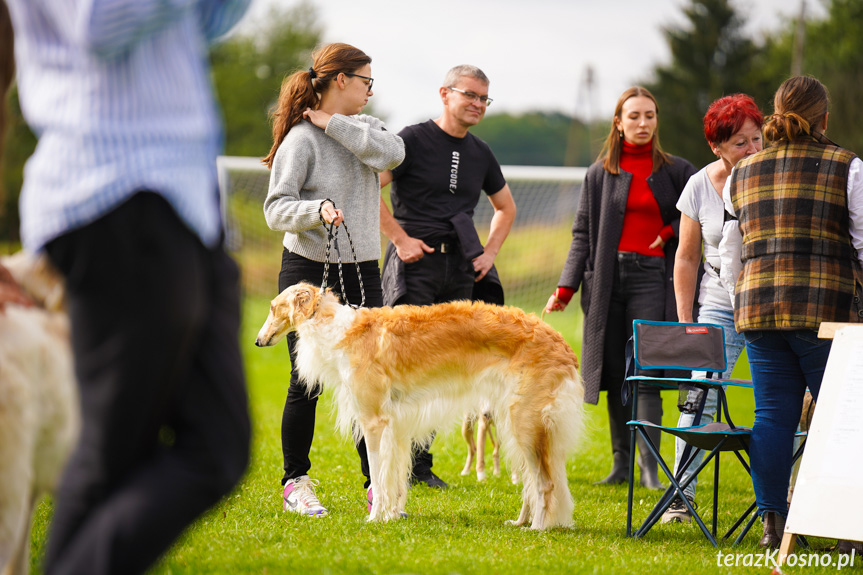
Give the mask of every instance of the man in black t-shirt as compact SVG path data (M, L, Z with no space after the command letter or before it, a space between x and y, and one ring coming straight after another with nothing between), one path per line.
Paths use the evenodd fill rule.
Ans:
M399 134L405 142L406 154L404 162L396 168L381 174L381 187L392 182L391 196L393 214L381 199L381 229L390 240L386 250L382 280L385 305L413 304L424 305L473 298L475 284L486 278L515 218L516 206L499 164L487 144L468 131L481 121L491 100L488 96L489 80L478 67L463 65L450 69L439 91L444 110L438 119L406 127ZM480 242L472 218L482 192L486 193L494 209L489 236L484 247ZM447 486L431 471L432 459L427 450L414 452L413 481L436 487Z

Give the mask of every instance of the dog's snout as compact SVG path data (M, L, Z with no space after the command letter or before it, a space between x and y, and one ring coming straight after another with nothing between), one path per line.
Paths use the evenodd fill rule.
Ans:
M255 346L258 347L265 347L259 339L256 339L255 342Z

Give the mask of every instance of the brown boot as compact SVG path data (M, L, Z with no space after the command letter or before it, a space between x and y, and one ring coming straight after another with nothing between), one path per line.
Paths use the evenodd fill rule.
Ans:
M775 548L779 547L784 533L785 517L771 511L767 511L762 515L763 529L763 534L758 546L764 548Z

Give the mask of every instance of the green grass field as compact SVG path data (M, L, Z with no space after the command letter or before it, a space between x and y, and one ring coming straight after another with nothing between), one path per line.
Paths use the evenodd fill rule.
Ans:
M283 513L281 503L280 419L289 377L287 346L259 349L252 342L267 313L267 301L259 299L246 301L243 338L254 427L252 463L244 480L230 495L192 526L152 571L159 574L240 573L428 573L432 574L539 573L741 573L748 568L717 566L717 553L755 553L760 532L758 524L737 549L724 542L716 551L693 525L656 526L643 540L625 538L626 486L593 486L610 467L610 451L604 406L587 406L588 432L581 448L568 460L569 485L576 501L574 529L539 532L505 525L504 520L516 518L520 505L520 487L511 485L506 472L483 483L459 475L466 452L456 425L442 431L432 446L436 472L453 487L443 492L418 486L409 492L406 520L383 524L367 524L365 499L356 451L348 441L335 434L328 394L320 404L310 474L321 482L317 493L331 515L319 520ZM720 529L723 533L752 500L751 481L731 455L722 458ZM37 574L51 513L51 501L44 501L37 510L32 539L32 569ZM575 307L548 318L578 351L578 317ZM752 424L752 395L731 393L731 411L739 416L737 423ZM658 495L639 487L635 491L635 520L643 519ZM712 517L709 501L712 472L700 482L698 499L707 521ZM665 423L677 422L676 394L665 395ZM789 573L836 571L826 568L788 568ZM666 439L662 444L662 453L671 460L674 445ZM746 376L745 366L734 375Z

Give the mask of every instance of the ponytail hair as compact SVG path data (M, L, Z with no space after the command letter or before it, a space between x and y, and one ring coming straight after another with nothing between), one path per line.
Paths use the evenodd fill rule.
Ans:
M312 54L313 64L306 70L299 70L283 79L277 104L270 112L270 118L272 123L273 145L268 155L261 162L271 169L277 150L291 129L302 120L304 111L309 108L314 109L318 107L322 94L327 91L339 73L352 73L372 62L371 58L359 49L344 43L334 43L323 46Z
M817 136L821 129L821 124L829 109L829 95L825 86L812 76L795 76L785 81L779 88L774 97L774 114L767 119L764 128L764 134L766 139L772 142L783 140L791 141L808 136Z

